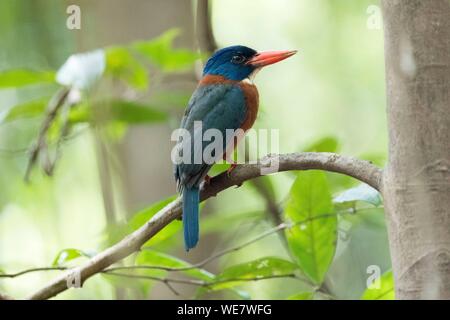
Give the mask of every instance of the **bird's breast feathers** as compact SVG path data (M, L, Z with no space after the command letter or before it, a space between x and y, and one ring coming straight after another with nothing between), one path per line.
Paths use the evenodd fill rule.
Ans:
M244 95L246 111L246 116L241 125L240 124L240 128L246 131L252 127L256 119L258 111L259 103L259 96L258 91L255 85L249 79L245 79L241 81L229 80L222 76L218 75L207 75L202 78L198 86L221 85L225 84L238 86L242 91Z

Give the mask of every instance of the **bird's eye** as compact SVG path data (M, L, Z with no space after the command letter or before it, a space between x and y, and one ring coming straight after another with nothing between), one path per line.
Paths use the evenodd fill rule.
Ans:
M236 55L232 57L231 62L235 64L240 64L244 62L245 61L245 57L241 55Z

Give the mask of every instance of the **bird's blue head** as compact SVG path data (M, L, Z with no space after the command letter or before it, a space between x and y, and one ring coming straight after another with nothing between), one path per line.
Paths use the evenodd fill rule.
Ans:
M261 52L259 53L255 50L245 46L239 45L224 48L217 51L209 58L203 71L203 76L208 75L219 75L231 80L240 81L249 77L256 70L262 67L282 60L293 55L297 51L281 51Z

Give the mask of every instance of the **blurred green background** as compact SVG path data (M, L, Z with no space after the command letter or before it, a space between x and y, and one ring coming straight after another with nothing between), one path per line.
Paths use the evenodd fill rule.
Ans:
M25 183L23 179L29 157L28 149L37 136L44 114L35 112L7 120L13 107L37 99L47 99L60 87L54 83L42 83L19 87L0 86L0 271L10 273L33 267L50 266L61 250L75 248L89 254L100 251L123 234L123 228L136 212L176 193L170 161L170 133L177 125L201 69L201 62L196 35L197 2L177 0L125 1L102 1L2 0L0 4L0 72L18 68L38 71L57 70L71 54L107 47L129 45L139 40L151 40L174 28L180 31L169 50L145 66L144 77L149 79L142 90L134 77L120 75L104 81L89 95L92 100L101 97L135 101L165 116L158 120L132 121L120 117L103 126L81 121L73 124L68 138L64 140L53 176L48 178L37 163L31 174L31 182ZM385 109L383 43L382 28L368 28L369 7L379 4L372 0L225 1L210 1L212 27L218 47L241 44L260 50L298 49L299 53L292 58L260 72L255 81L260 93L261 109L255 128L280 129L280 152L334 151L384 164L387 148ZM273 226L267 211L266 203L253 184L246 183L239 190L231 189L208 201L202 211L202 236L198 248L188 254L183 249L180 222L174 222L153 248L193 263L222 250L242 243ZM383 272L389 270L390 264L382 206L338 219L337 248L325 281L326 295L317 294L315 298L359 299L366 288L367 266L376 265ZM180 295L176 296L163 284L98 275L86 282L83 289L67 291L57 297L66 299L191 298L196 292L191 286L179 286ZM279 236L275 234L204 267L215 275L230 266L266 256L274 256L289 259L289 253ZM299 292L310 291L302 282L289 279L273 279L239 284L254 299L284 299ZM0 278L0 290L16 297L26 297L61 271L47 271L10 278ZM275 201L283 208L296 175L291 172L270 176ZM327 180L333 196L358 184L355 180L327 173ZM67 8L72 3L81 7L81 30L69 30L66 26ZM237 297L226 290L203 294L203 298ZM85 258L79 257L69 263L79 264ZM326 141L317 147L317 141Z

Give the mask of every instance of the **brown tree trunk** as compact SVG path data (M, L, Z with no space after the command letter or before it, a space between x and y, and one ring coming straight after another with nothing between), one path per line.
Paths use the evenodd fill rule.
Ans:
M384 175L383 191L387 214L390 246L396 289L396 298L401 299L450 299L450 0L382 0L384 18L387 95L388 103L387 109L389 132L389 160Z

